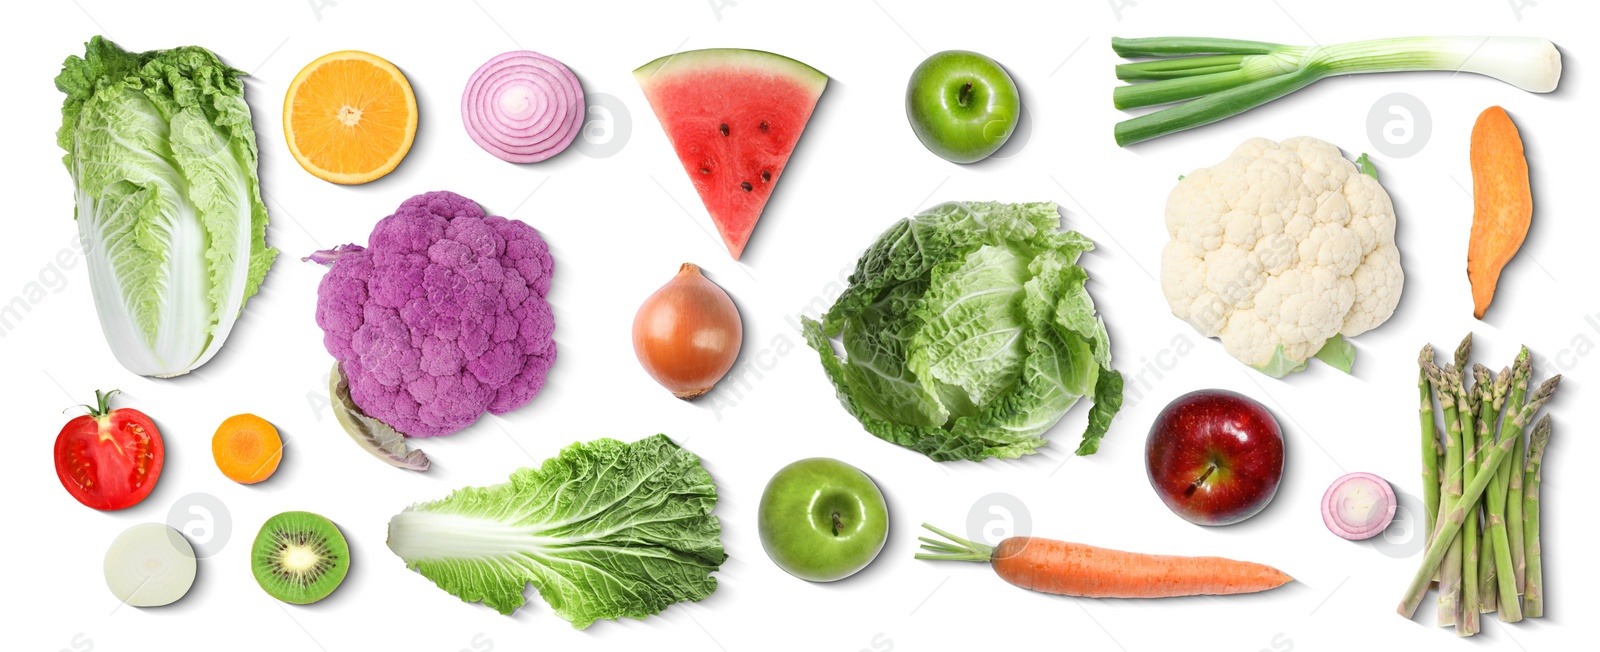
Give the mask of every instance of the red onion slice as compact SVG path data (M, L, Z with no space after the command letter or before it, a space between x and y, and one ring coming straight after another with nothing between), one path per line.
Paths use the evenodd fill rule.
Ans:
M1391 486L1382 478L1369 473L1358 472L1342 476L1329 486L1322 499L1322 514L1325 525L1335 534L1348 540L1362 540L1371 538L1382 532L1392 522L1397 506L1397 500Z
M580 132L586 111L582 87L576 76L560 62L532 51L513 51L497 55L477 69L469 79L462 97L462 118L468 134L480 147L499 158L513 163L530 163L544 160L565 150Z

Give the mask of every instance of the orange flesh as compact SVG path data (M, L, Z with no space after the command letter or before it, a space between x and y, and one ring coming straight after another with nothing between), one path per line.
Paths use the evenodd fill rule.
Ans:
M1481 113L1472 131L1470 157L1473 179L1474 214L1469 245L1467 266L1474 304L1474 316L1481 319L1492 301L1501 272L1520 248L1531 224L1532 204L1528 167L1521 138L1516 126L1501 107L1493 106Z
M337 183L366 183L390 172L407 153L414 139L417 119L416 100L408 82L398 69L383 59L361 52L332 53L310 64L295 78L285 99L285 134L295 159L313 175Z
M1042 538L1014 537L1002 541L992 554L992 564L997 574L1013 585L1041 592L1082 597L1143 598L1250 593L1275 588L1293 579L1271 566L1216 557L1188 557L1140 554Z
M214 436L212 444L214 458L218 467L227 478L243 484L253 484L265 480L275 472L281 460L282 452L282 441L275 428L265 420L250 414L241 414L225 420Z

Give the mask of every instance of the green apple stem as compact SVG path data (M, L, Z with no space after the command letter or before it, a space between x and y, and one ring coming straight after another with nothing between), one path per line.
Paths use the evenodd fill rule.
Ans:
M970 82L966 82L963 86L958 96L958 104L963 107L968 106L971 98L971 92L973 88L973 84Z
M839 513L835 511L831 513L833 535L837 537L843 531L844 527Z

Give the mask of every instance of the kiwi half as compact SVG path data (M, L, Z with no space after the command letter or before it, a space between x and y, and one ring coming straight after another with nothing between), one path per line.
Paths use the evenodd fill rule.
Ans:
M327 597L340 585L348 573L350 552L347 542L336 525L325 517L310 512L292 511L278 514L264 524L254 541L251 557L253 574L264 591L280 601L295 604L310 604Z

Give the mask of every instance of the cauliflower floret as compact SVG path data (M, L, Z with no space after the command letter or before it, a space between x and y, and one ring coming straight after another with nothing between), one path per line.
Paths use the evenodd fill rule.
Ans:
M1281 354L1290 363L1303 363L1335 336L1353 337L1384 323L1394 312L1402 290L1403 274L1394 240L1395 216L1390 198L1375 178L1362 173L1331 144L1308 136L1277 142L1257 137L1243 142L1224 162L1187 174L1168 197L1165 219L1171 240L1163 251L1161 285L1173 313L1207 337L1219 337L1230 355L1256 368L1267 367Z
M325 347L339 362L350 389L350 399L368 415L410 437L449 435L475 422L484 411L501 414L526 404L542 387L556 355L553 314L546 300L554 264L547 245L533 228L521 222L486 214L476 202L450 192L432 192L410 198L373 228L368 249L351 245L341 248L319 287L316 320L323 330Z

